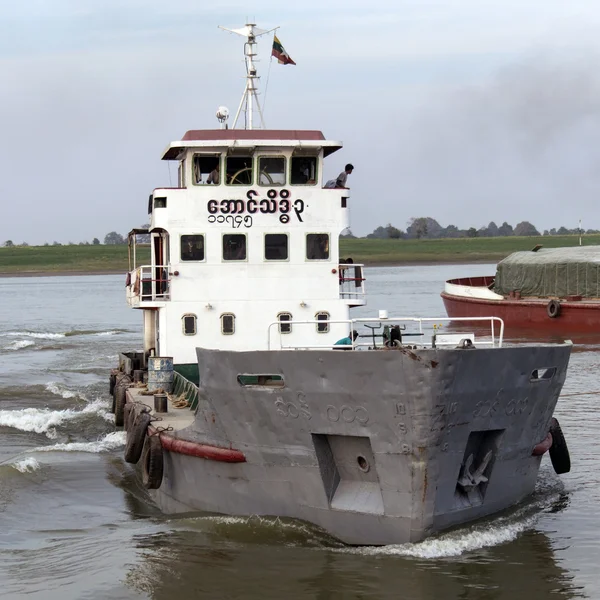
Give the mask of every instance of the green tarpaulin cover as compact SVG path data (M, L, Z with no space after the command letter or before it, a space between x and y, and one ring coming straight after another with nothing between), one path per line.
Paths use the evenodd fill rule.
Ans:
M498 264L493 290L498 294L507 295L512 291L520 290L522 296L553 297L561 298L570 295L578 295L589 298L600 298L600 246L582 246L578 247L540 249L536 251L524 251L513 253Z

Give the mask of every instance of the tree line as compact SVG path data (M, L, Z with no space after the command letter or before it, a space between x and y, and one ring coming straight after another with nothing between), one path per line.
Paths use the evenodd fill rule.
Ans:
M584 230L579 228L569 229L563 226L557 229L544 230L542 235L533 224L527 221L522 221L514 227L505 221L499 227L492 221L486 226L479 228L460 229L454 225L442 226L434 219L429 217L410 218L405 231L394 226L390 223L385 226L380 226L365 237L371 239L420 239L492 237L521 236L560 235L594 234L600 233L600 231L592 229ZM343 237L356 238L349 229Z
M496 237L515 236L565 235L598 234L600 230L589 229L585 230L579 228L569 229L563 226L546 230L541 234L535 226L527 221L522 221L514 227L505 221L498 227L492 220L487 227L460 229L454 225L442 226L434 219L429 217L418 217L409 220L405 231L396 227L389 223L385 226L379 226L371 233L364 237L371 239L416 239ZM103 245L114 245L127 244L127 235L122 235L115 231L106 234L103 241ZM51 244L47 242L42 246L83 245L101 245L99 238L93 238L92 242L87 241L76 243L70 242L65 244L55 241ZM29 247L28 242L15 243L11 240L6 240L2 245L6 247ZM138 234L137 243L150 243L150 236L146 234ZM358 238L349 229L341 236L345 238ZM147 228L148 224L140 227Z
M128 240L128 235L122 235L114 231L108 233L104 236L103 245L114 245L127 244ZM69 242L64 244L56 241L51 243L45 242L42 246L70 246L77 245L81 246L98 245L102 245L99 239L95 237L91 242L87 241L77 242L79 243ZM30 245L27 242L15 243L11 240L7 240L1 245L4 247L27 247ZM137 236L137 243L150 243L150 235L141 234ZM149 226L143 224L141 228L146 228Z

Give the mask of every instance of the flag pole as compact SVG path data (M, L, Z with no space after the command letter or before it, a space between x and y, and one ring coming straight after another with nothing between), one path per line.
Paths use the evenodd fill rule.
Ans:
M259 28L253 23L248 23L240 29L230 29L220 26L218 27L225 31L239 35L246 38L244 46L244 51L246 66L246 85L237 111L233 123L233 128L235 128L242 110L245 106L245 114L246 116L245 129L254 129L254 121L253 108L255 103L259 115L262 128L265 128L263 115L258 97L256 82L259 78L255 64L256 53L254 48L256 44L256 38L267 34L277 30L278 27L268 30L263 30Z

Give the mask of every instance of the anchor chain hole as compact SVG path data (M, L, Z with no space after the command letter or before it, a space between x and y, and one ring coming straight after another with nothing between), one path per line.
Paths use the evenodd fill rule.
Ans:
M357 455L357 461L359 469L365 473L369 471L370 467L369 463L365 457L361 455Z

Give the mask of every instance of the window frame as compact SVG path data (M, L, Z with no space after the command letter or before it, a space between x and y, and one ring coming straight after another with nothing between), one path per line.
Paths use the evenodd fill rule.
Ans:
M319 155L308 155L304 156L300 155L291 155L289 162L289 167L288 180L290 186L314 186L318 185L319 179L319 165L320 159ZM292 164L295 159L315 159L315 177L313 183L292 183Z
M224 161L224 169L223 173L225 178L223 183L227 186L235 187L246 186L254 186L256 168L255 170L255 156L251 153L246 154L226 154ZM227 183L228 169L227 161L231 158L234 159L245 158L249 158L251 162L251 177L249 183Z
M323 333L329 333L330 329L330 323L322 323L322 321L329 321L331 317L329 311L318 311L315 313L316 327L317 333L325 334ZM319 316L323 316L322 315L326 316L326 319L319 319ZM325 327L322 330L321 327Z
M236 262L248 262L248 237L246 233L222 233L221 256L221 262L225 263ZM228 236L242 236L244 239L245 258L241 259L225 259L225 238Z
M191 181L193 186L203 187L216 185L218 186L223 185L223 158L222 160L223 154L222 152L193 152L191 162L192 167L191 170ZM195 181L195 160L197 156L201 156L214 158L218 158L218 163L220 175L220 180L219 184L199 183Z
M235 333L235 322L236 318L234 313L228 312L226 313L222 313L220 316L220 324L221 334L224 335L234 335ZM231 317L232 321L232 331L225 331L224 328L224 318L227 317Z
M279 154L277 155L266 155L262 154L257 156L256 155L257 167L257 185L260 187L285 187L289 181L288 176L288 165L287 156ZM284 162L283 170L282 173L284 181L283 183L261 183L261 173L260 164L262 158L267 159L282 159Z
M197 335L197 315L193 313L184 313L181 318L182 322L182 332L184 336L193 336ZM192 333L186 333L185 320L188 318L193 318L193 323L194 325Z
M304 253L305 257L305 261L314 261L331 262L331 234L328 232L309 232L311 233L306 233L305 238L305 249ZM308 258L308 237L312 235L326 235L328 240L328 254L327 258Z
M206 234L202 233L188 233L186 234L180 234L179 239L180 237L179 251L180 249L179 256L180 263L197 263L206 262ZM183 259L182 254L183 237L187 236L202 236L203 246L203 259Z
M285 232L286 233L274 233L264 233L263 238L263 261L268 262L285 262L290 260L290 238L289 233ZM266 253L267 248L266 239L268 235L275 235L279 236L285 234L287 243L286 244L287 258L276 258L278 259L267 258Z
M277 314L278 328L279 333L286 335L292 333L292 324L288 322L293 320L293 317L291 313L287 311L282 311ZM283 316L290 316L288 321L282 321L281 318ZM284 322L289 329L285 332L282 328Z

